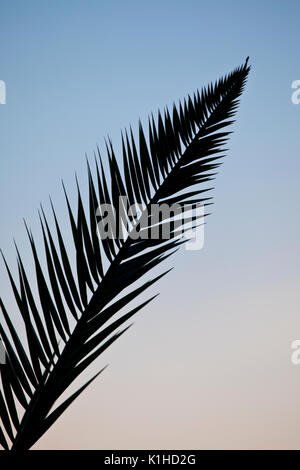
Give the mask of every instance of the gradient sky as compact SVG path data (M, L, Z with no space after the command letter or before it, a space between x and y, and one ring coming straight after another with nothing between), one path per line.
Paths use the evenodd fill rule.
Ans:
M86 182L85 151L91 158L97 143L103 148L103 137L109 134L118 149L121 129L131 124L136 131L139 116L144 124L149 113L172 103L232 70L249 56L252 70L243 96L226 158L215 183L213 214L207 220L204 249L198 252L182 250L165 265L177 267L152 290L162 294L137 315L135 326L96 362L96 370L109 363L110 367L72 406L35 447L41 449L228 448L300 448L300 367L291 363L291 341L300 339L299 284L299 174L300 170L299 147L300 105L291 104L292 82L300 79L299 40L300 5L298 1L206 2L188 0L156 1L20 1L1 2L0 49L0 80L6 81L7 103L0 106L0 209L1 219L0 246L15 269L14 236L30 267L28 243L22 220L24 216L39 241L37 210L41 201L49 213L48 194L52 196L62 223L66 214L60 182L63 177L71 197L75 193L74 176L75 170L84 189ZM9 307L13 307L4 269L0 268L0 290Z

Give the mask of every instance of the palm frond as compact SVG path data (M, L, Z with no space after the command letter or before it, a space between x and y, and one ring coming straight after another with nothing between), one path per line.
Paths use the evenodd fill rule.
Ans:
M24 323L27 345L23 343L1 298L0 305L4 321L0 325L0 333L7 352L7 364L1 365L0 414L2 425L0 429L0 443L4 449L21 450L29 449L53 424L65 410L102 370L61 404L57 405L57 401L79 375L129 328L128 321L154 297L130 307L131 303L169 271L164 272L152 279L143 280L140 286L135 283L173 253L187 239L177 236L186 220L177 226L173 217L169 240L161 234L169 221L163 218L156 223L159 235L153 238L146 236L153 225L149 210L153 204L176 204L181 207L201 204L208 205L211 198L204 194L212 188L204 186L213 179L225 150L224 146L230 133L226 128L231 125L250 69L246 60L244 65L175 106L158 113L157 121L151 114L146 135L140 121L137 142L131 129L122 135L122 168L118 163L112 143L109 139L106 143L109 173L106 177L99 148L96 153L94 174L87 161L88 187L88 210L85 209L78 183L77 188L77 210L75 214L64 187L68 215L76 255L75 270L66 246L54 207L51 202L55 228L54 232L42 207L39 213L45 254L45 268L41 263L32 233L26 228L31 248L35 270L38 299L34 294L20 254L17 248L18 278L16 282L3 255L4 261L18 309ZM131 226L131 231L125 236L99 238L98 228L99 220L98 206L112 204L115 208L108 231L113 235L114 227ZM131 209L126 213L124 205L127 200L129 205L139 204L144 207L139 217L135 217ZM121 313L124 308L129 310Z

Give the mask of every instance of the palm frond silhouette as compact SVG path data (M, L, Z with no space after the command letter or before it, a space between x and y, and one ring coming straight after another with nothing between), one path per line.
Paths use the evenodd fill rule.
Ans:
M38 293L36 298L17 246L18 281L15 280L3 256L17 306L23 320L26 334L26 344L22 343L12 317L0 298L0 305L4 320L0 325L0 332L6 351L6 364L1 365L0 414L2 425L0 429L0 443L5 450L29 450L102 370L58 406L57 401L79 375L131 326L126 323L142 308L151 301L153 297L124 313L119 313L148 288L165 275L167 271L137 286L137 281L172 254L185 240L173 226L169 241L162 237L114 238L109 237L100 239L97 235L97 208L102 204L112 204L117 210L114 218L128 222L129 215L119 214L119 198L124 195L131 205L142 203L146 209L152 204L164 203L171 205L209 204L209 197L203 197L203 193L209 190L204 184L213 179L230 132L226 128L232 123L250 68L247 61L229 74L173 107L172 113L166 108L163 115L159 112L156 123L152 115L149 119L147 138L140 122L137 146L131 130L122 137L123 166L119 167L111 141L106 142L110 177L106 177L99 150L95 160L95 176L87 162L89 211L85 210L78 184L77 189L78 204L75 218L66 192L66 201L76 257L76 272L71 268L73 261L67 251L55 210L52 204L55 230L51 230L46 216L42 208L40 215L45 256L45 268L41 263L31 231L26 227L33 255ZM133 222L136 229L140 225L142 215ZM161 219L158 225L162 229L167 220ZM148 229L152 222L148 218Z

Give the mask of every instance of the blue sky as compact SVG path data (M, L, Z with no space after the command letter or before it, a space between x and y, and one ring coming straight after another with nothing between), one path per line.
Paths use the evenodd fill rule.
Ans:
M183 251L169 263L177 267L157 290L162 292L154 307L150 306L134 331L109 354L111 386L104 385L104 399L109 397L126 367L133 384L144 370L142 360L134 362L136 348L145 346L144 363L153 368L160 356L160 370L176 369L159 336L156 354L151 349L151 337L159 323L161 331L167 332L170 316L173 311L174 333L168 336L171 350L181 340L187 347L185 361L191 365L180 372L182 383L191 380L195 369L202 367L202 373L194 384L200 391L207 386L197 417L209 426L212 420L224 430L229 419L225 412L228 401L234 406L240 385L237 378L236 387L221 404L219 418L206 414L213 386L227 388L226 380L214 366L218 353L211 345L216 337L226 359L222 369L238 378L242 362L238 353L240 346L257 343L257 362L249 351L250 379L259 397L272 393L277 379L282 384L285 401L273 402L290 434L300 431L289 419L292 413L300 418L300 403L290 397L291 390L300 389L300 371L289 366L289 342L300 336L299 291L299 140L300 106L291 103L292 81L300 79L299 40L300 5L298 1L207 2L184 0L142 2L132 1L12 1L1 4L0 51L0 80L6 81L7 103L0 106L0 206L1 220L0 245L10 262L14 262L13 235L28 261L28 245L22 219L26 218L38 237L37 210L41 201L48 208L48 194L52 196L62 221L66 214L59 179L64 179L70 194L75 194L74 172L85 188L85 152L91 159L97 143L104 149L103 137L110 134L117 150L120 142L120 130L132 123L134 130L140 117L145 124L149 113L172 103L230 71L250 56L252 70L243 96L226 158L215 183L213 215L208 219L204 249L197 253ZM226 447L245 443L239 432L249 417L235 409L231 442L221 432L218 442ZM191 418L181 415L192 437L186 444L213 446L214 436L192 433ZM262 405L249 440L256 446L260 445L257 423L265 420L272 431L278 427L265 416L267 407ZM117 441L122 445L156 444L155 436L141 436L132 432L132 437ZM167 419L159 443L176 446L182 436L164 439L170 429ZM61 432L87 404L84 400L74 407L68 422L62 419ZM107 437L106 446L113 445L114 416L102 416L100 407L97 414L111 424L111 440ZM181 337L182 313L187 306L192 319L185 318L185 338ZM174 397L178 406L190 396L187 388ZM171 377L166 377L164 383L166 398L174 387ZM0 287L8 297L4 269L0 270ZM276 434L272 442L288 445L280 434ZM44 445L60 445L54 434ZM250 410L249 397L245 391L244 410ZM152 402L153 409L160 409L161 397ZM262 362L269 373L261 375ZM134 424L139 419L132 406ZM129 388L125 394L129 401L132 392ZM188 327L190 320L193 326L193 334ZM274 361L280 365L273 371Z
M6 200L7 188L14 184L10 205L3 208L6 222L16 223L15 211L26 216L31 216L41 199L59 192L58 183L60 178L72 181L74 171L82 172L85 151L91 156L96 144L103 145L103 137L110 133L116 146L119 144L120 130L129 124L135 126L140 116L145 122L148 113L173 102L232 69L249 55L253 68L240 112L233 143L237 152L244 152L230 168L229 178L251 185L254 162L260 161L255 184L265 185L272 170L272 180L268 184L282 184L283 175L292 189L298 166L296 153L299 107L291 105L291 82L298 77L299 65L297 42L299 4L290 1L284 9L281 2L255 2L243 5L239 2L218 2L211 4L190 1L154 2L110 2L106 1L14 2L2 6L1 44L1 78L7 85L7 104L1 107L1 182L2 200ZM240 163L245 168L241 173Z

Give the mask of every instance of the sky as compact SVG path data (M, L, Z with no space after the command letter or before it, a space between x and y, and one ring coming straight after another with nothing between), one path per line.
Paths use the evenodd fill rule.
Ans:
M109 367L68 410L45 436L35 445L34 449L257 449L300 448L300 367L291 363L291 342L300 338L299 285L299 171L299 140L300 106L292 102L292 81L300 80L299 43L300 2L271 0L246 2L233 1L155 0L151 2L90 0L54 1L1 1L0 54L0 79L6 83L6 104L0 104L0 211L1 217L0 246L15 271L14 237L32 274L32 267L23 219L27 221L39 241L38 209L41 202L49 214L49 194L53 199L58 215L69 238L61 182L63 178L71 198L75 195L75 171L83 190L86 186L85 154L92 159L97 145L104 150L104 137L110 135L119 155L120 131L131 124L136 132L139 117L146 124L148 114L173 103L232 70L250 56L251 72L241 101L226 157L215 182L214 205L206 226L204 248L199 251L182 250L165 263L165 267L175 266L174 270L151 290L160 296L138 314L134 326L99 359L91 372L108 363ZM10 308L16 324L21 323L13 306L3 263L0 269L0 294Z

